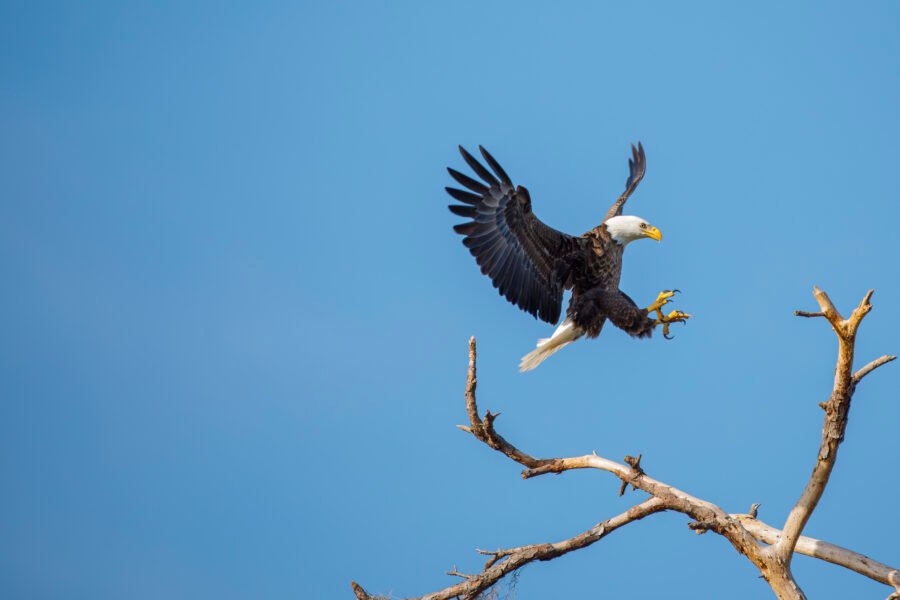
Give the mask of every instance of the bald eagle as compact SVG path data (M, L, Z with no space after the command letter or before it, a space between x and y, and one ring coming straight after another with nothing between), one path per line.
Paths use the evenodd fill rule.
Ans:
M632 150L625 190L609 209L600 225L577 237L560 232L546 225L534 215L529 191L523 186L516 186L500 165L482 146L478 147L490 171L460 145L460 154L481 181L448 167L450 176L466 189L446 188L451 197L462 203L449 205L450 212L470 220L454 227L454 231L464 236L463 243L503 297L538 319L554 325L559 320L564 290L572 289L565 319L549 338L539 340L536 349L521 359L520 371L532 370L552 354L581 337L597 338L607 320L635 338L650 337L655 326L662 324L667 339L671 322L685 322L689 315L677 310L664 315L661 308L670 302L676 290L663 290L649 307L642 309L626 294L619 289L623 252L630 242L644 238L662 241L662 232L640 217L622 215L623 206L644 176L646 168L645 154L640 142Z

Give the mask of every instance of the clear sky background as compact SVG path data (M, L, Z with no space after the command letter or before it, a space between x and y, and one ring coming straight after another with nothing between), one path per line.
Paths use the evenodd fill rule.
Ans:
M461 432L467 338L479 337L481 407L503 412L497 428L524 450L543 457L596 452L615 459L642 451L649 474L738 513L761 501L760 517L780 526L813 468L836 345L826 323L792 317L794 309L815 310L810 288L819 284L846 311L873 287L875 308L860 330L859 363L900 350L898 251L900 128L900 6L895 2L735 3L420 3L73 3L3 2L0 14L0 597L36 599L349 598L351 578L380 594L417 595L452 584L447 569L477 570L484 561L473 550L564 539L642 500L641 492L617 498L618 481L598 471L521 481L519 467ZM558 229L578 234L597 224L626 181L628 146L640 139L647 150L648 174L627 207L664 231L664 242L639 241L627 249L622 287L642 305L664 288L681 288L677 306L697 316L671 340L636 341L608 326L599 340L574 344L528 375L517 373L518 358L553 329L500 299L451 230L444 166L464 167L455 145L487 145L516 182L529 186L538 216ZM766 598L770 591L750 564L715 535L695 536L682 515L664 513L627 527L586 550L523 570L515 598ZM888 365L860 386L836 472L806 532L898 566L896 509L900 370ZM811 598L882 598L889 590L848 571L799 557L794 572Z

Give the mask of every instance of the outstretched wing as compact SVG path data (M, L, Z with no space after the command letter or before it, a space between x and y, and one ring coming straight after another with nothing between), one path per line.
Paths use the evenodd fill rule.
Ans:
M631 145L632 156L629 160L629 167L630 173L626 183L626 188L624 192L610 208L603 220L604 222L611 218L622 214L622 209L626 201L636 188L644 176L646 169L646 160L644 151L639 141L637 147Z
M460 146L459 150L466 162L482 181L475 180L451 168L447 171L461 185L471 191L447 187L447 192L464 205L450 205L449 209L455 214L472 220L455 226L454 231L465 236L463 242L480 266L483 274L488 275L499 292L511 302L532 315L552 324L559 320L563 291L568 286L569 275L582 246L580 239L560 232L544 224L532 213L529 192L522 186L515 187L507 174L486 150L479 146L482 156L491 168L491 172Z

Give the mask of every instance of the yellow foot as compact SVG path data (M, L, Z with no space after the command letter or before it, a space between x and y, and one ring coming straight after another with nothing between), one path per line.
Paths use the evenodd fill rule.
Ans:
M646 309L647 313L656 312L659 319L665 318L661 311L661 308L673 300L670 299L680 290L675 290L665 290L660 292L656 300Z
M669 335L669 328L672 323L679 323L677 322L685 323L687 319L691 318L691 315L678 310L674 310L667 315L662 315L661 311L657 311L659 316L655 323L663 325L663 334L666 339L673 339Z

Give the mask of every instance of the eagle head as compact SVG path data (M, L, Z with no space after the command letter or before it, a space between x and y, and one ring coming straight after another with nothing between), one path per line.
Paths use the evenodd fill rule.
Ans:
M614 241L623 246L635 240L643 238L650 238L658 241L662 241L662 234L659 229L651 225L645 220L636 216L616 216L607 220L605 223L607 230Z

